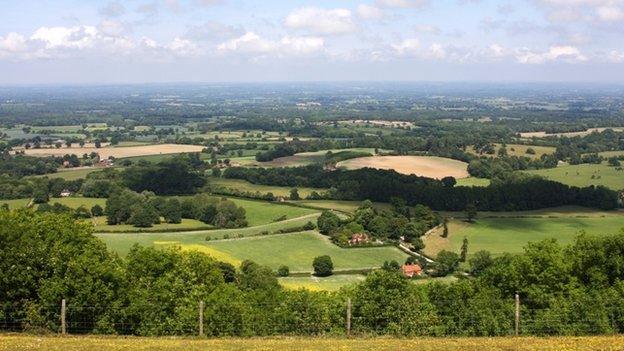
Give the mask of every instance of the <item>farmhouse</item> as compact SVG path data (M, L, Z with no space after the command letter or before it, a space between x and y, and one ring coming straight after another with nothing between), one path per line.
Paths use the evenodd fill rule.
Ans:
M370 240L369 236L365 233L354 233L348 241L349 245L356 245L364 243L368 243Z
M406 264L402 266L402 271L405 276L409 278L411 278L415 276L419 276L422 272L422 268L417 264Z

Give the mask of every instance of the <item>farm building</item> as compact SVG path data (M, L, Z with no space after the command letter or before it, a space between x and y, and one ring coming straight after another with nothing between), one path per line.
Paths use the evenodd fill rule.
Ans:
M422 268L417 264L406 264L402 266L402 271L405 276L409 278L411 278L415 276L419 276L422 272Z

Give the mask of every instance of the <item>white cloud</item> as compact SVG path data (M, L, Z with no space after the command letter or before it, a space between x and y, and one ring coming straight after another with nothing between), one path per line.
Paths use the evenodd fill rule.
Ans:
M284 22L285 26L292 29L297 29L306 30L313 33L322 35L343 34L353 32L356 28L352 15L350 10L342 8L328 9L324 9L316 7L304 7L295 10L288 14Z
M608 62L615 63L624 63L624 52L620 52L615 50L611 50L606 56Z
M319 37L284 37L281 41L282 48L288 52L301 55L306 55L314 53L320 51L324 46L324 39Z
M571 46L551 46L547 52L534 52L527 49L519 49L516 53L516 59L519 63L526 64L541 64L553 61L561 61L570 63L574 63L587 61L587 57L581 53L581 52L578 48Z
M120 3L116 1L115 2L111 2L109 3L104 7L99 10L99 12L102 16L111 18L114 17L118 17L124 14L125 12L125 7Z
M14 32L10 32L4 37L0 37L0 55L2 52L11 53L17 53L26 51L28 47L26 38L22 35Z
M414 8L421 7L425 6L429 4L429 0L376 0L374 4L380 7L399 8Z
M359 17L366 20L378 20L383 18L385 14L383 10L375 6L368 5L364 4L360 4L357 8L357 12L358 16Z
M497 44L491 44L488 48L486 52L486 55L491 57L494 58L500 58L506 55L506 50L501 46Z
M248 32L238 38L232 39L217 46L218 51L223 53L230 52L257 53L266 53L272 51L276 48L276 44L260 37L260 36L253 32Z
M98 32L95 26L76 26L72 27L40 27L29 39L44 42L46 49L61 48L67 48L82 49L92 47Z
M442 59L446 58L447 54L445 48L441 45L437 43L435 43L431 45L427 54L428 57L436 59Z
M406 39L402 41L399 43L391 45L395 52L400 55L412 55L416 54L420 46L420 41L416 38L412 38L410 39Z
M620 0L534 0L535 3L546 12L548 19L554 22L615 22L624 20L624 1Z

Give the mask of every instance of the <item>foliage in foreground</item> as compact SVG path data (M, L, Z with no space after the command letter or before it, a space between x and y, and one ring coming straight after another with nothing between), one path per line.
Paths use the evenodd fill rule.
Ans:
M624 333L624 234L597 238L581 236L570 247L562 247L552 240L528 245L523 255L484 259L474 265L476 277L449 284L416 285L391 268L372 272L363 283L335 293L285 290L280 287L273 271L246 260L239 269L200 253L135 247L124 260L107 251L103 243L91 235L90 227L62 214L0 210L0 310L3 329L59 331L60 299L67 299L68 307L67 321L69 333L89 333L155 335L189 335L197 333L198 302L205 301L204 332L210 336L312 335L344 333L344 317L347 297L353 301L353 333L388 334L408 336L437 335L485 336L510 334L513 329L513 296L517 291L522 299L522 327L525 334L552 335Z

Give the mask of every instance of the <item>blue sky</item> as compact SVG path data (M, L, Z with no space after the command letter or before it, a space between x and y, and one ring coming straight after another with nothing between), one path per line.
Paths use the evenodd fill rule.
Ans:
M624 82L624 0L408 0L316 1L168 0L87 1L67 0L14 1L4 0L0 13L0 84L77 83L142 83L147 82L399 80L420 81L573 81Z

